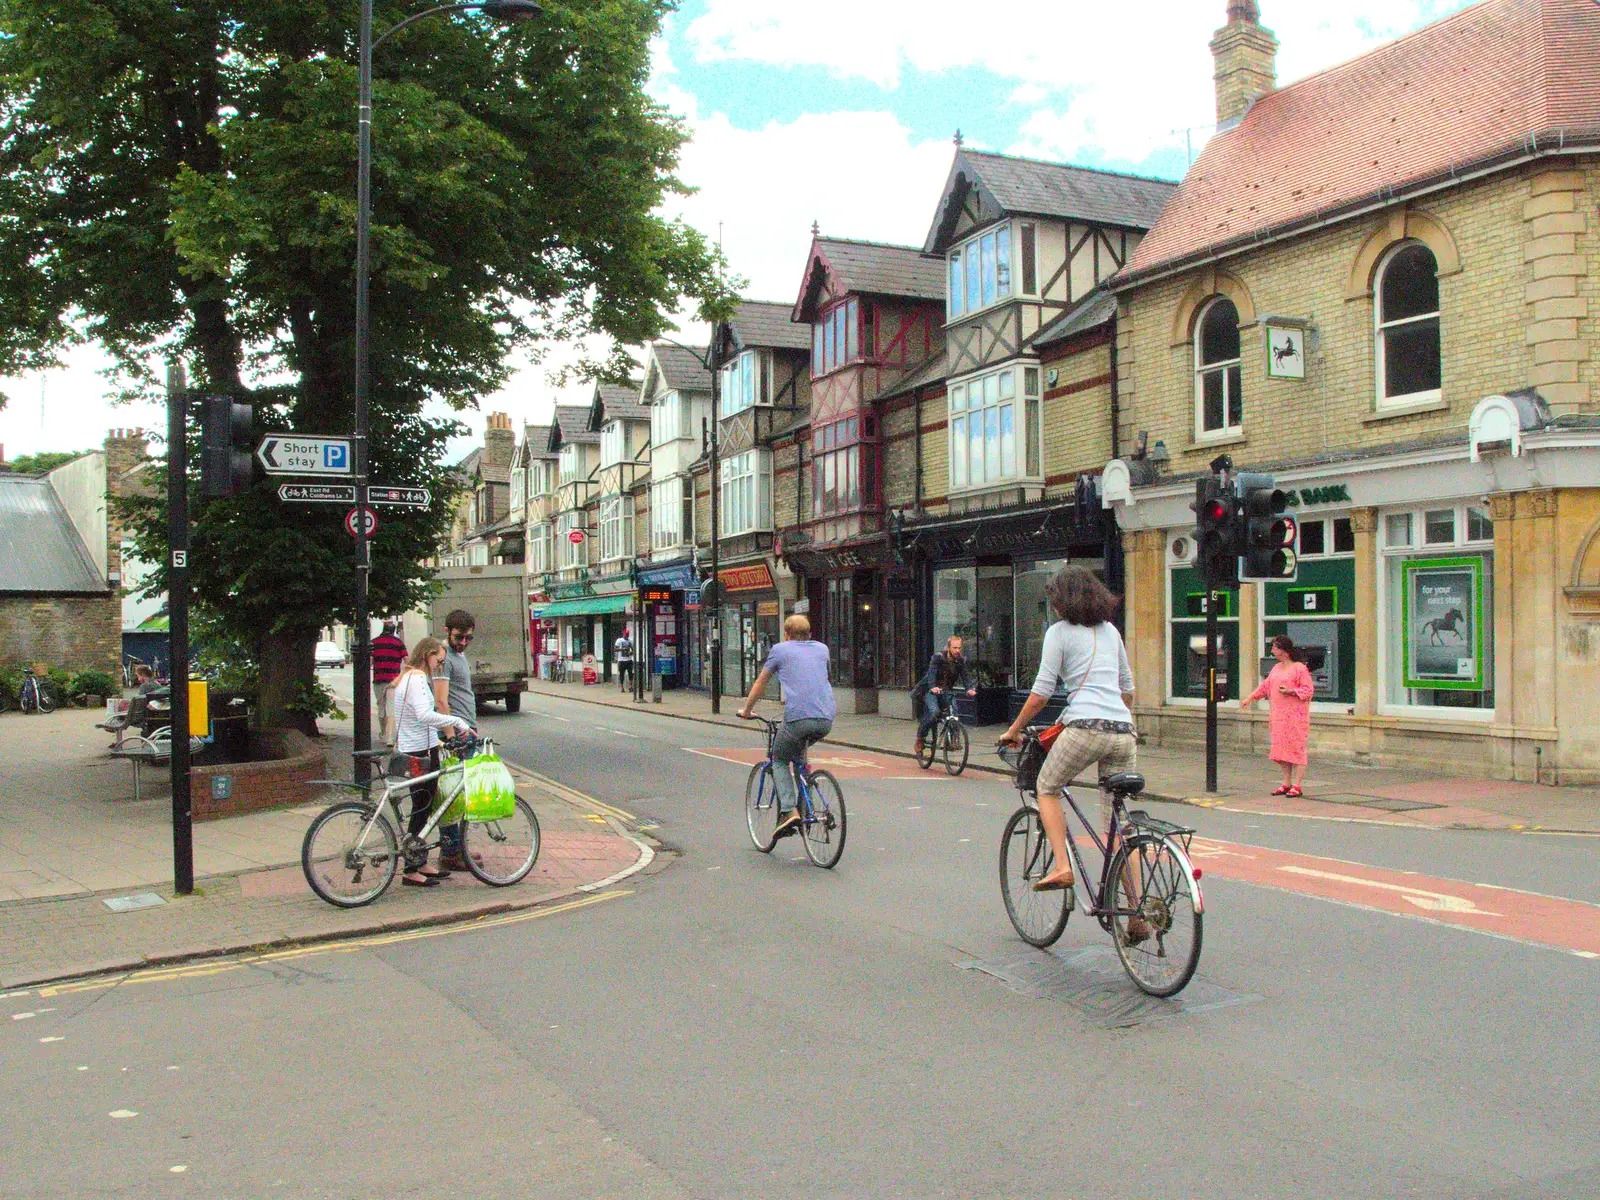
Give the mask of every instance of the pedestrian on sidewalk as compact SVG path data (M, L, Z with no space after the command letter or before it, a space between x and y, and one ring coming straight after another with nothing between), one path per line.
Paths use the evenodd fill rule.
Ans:
M443 711L447 711L467 729L475 733L477 726L477 712L470 665L465 652L474 639L475 617L464 609L454 609L445 618L446 632L445 655L441 666L435 669L433 678L436 705ZM463 854L465 821L441 827L441 866L451 870L468 870Z
M372 639L370 648L372 685L374 690L376 715L375 728L381 732L387 728L393 692L393 686L406 662L407 654L406 646L397 633L396 622L387 619L383 624L381 633Z
M618 671L620 690L627 693L633 682L634 661L634 647L628 629L624 627L620 636L615 640L613 648Z
M1304 794L1301 786L1308 761L1308 745L1311 701L1314 694L1314 684L1307 666L1297 659L1294 643L1287 634L1279 634L1272 641L1271 652L1277 663L1254 692L1239 702L1240 710L1247 710L1264 696L1269 699L1270 760L1281 764L1285 781L1270 794L1295 798Z
M468 728L463 722L436 709L432 678L443 666L446 650L437 638L423 637L412 651L407 665L398 678L395 691L396 749L411 759L412 775L430 774L440 770L439 730L454 734ZM429 868L426 855L407 857L402 882L406 886L433 887L450 874L441 851L441 866ZM410 835L419 835L426 824L437 793L437 778L412 788L412 804L407 827Z
M801 825L794 765L805 763L808 747L824 738L831 730L836 713L836 703L828 675L830 653L826 645L812 640L809 619L803 614L791 614L784 622L784 640L772 647L738 715L743 720L753 719L753 707L773 677L777 677L783 689L784 717L773 744L772 756L778 767L773 774L779 812L773 840L796 832Z

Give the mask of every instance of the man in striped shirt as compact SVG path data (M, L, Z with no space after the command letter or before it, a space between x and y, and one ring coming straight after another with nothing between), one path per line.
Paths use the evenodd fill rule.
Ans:
M374 730L381 741L388 722L391 693L390 686L402 670L407 652L404 642L397 634L395 621L384 621L382 632L371 640L371 670L373 689L376 697Z

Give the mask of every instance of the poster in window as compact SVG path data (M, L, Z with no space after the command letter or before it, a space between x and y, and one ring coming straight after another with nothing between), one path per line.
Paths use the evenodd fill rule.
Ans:
M1485 687L1482 618L1483 559L1472 557L1409 560L1403 564L1402 631L1405 640L1405 687L1420 690L1481 690Z
M1305 330L1297 327L1269 324L1265 325L1267 352L1267 373L1269 378L1297 380L1304 380L1306 376L1305 341Z

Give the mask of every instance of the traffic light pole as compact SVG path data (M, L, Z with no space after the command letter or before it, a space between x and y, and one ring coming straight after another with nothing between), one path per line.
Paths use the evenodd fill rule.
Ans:
M189 540L186 420L188 404L187 384L182 364L169 366L167 381L168 417L168 462L169 556L167 576L169 625L170 765L174 877L174 893L188 896L194 889L190 771L188 661L189 572L188 567Z
M1206 645L1207 698L1206 705L1206 792L1214 795L1218 789L1218 704L1219 700L1217 684L1217 641L1219 636L1218 603L1219 592L1208 583L1205 602L1206 612Z

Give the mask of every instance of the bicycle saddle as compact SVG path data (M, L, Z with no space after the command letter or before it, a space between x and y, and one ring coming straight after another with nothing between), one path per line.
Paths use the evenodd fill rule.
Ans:
M1137 795L1142 792L1145 786L1144 776L1135 772L1118 772L1106 776L1100 781L1102 788L1117 795L1125 797Z

